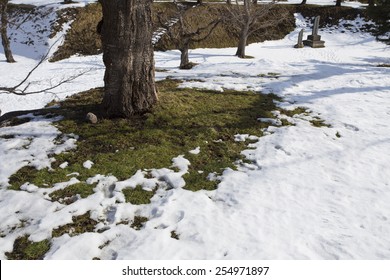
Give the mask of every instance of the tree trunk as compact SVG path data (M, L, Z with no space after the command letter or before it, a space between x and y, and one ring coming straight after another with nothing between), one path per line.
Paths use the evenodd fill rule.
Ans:
M2 42L3 47L7 63L12 63L16 62L13 57L12 52L10 46L10 42L7 33L7 27L8 23L7 10L8 0L0 0L0 7L1 25L0 30Z
M191 67L189 60L189 45L188 43L184 43L182 47L180 48L181 56L180 69L190 69Z
M340 7L341 5L342 0L336 0L336 4L335 5L336 7Z
M141 114L149 111L157 101L157 94L155 86L153 49L152 44L152 31L151 8L152 0L100 0L102 5L103 17L102 31L103 59L106 69L104 78L105 86L104 92L103 105L108 115L112 117L130 117L135 114Z
M301 0L303 1L299 4L302 5L306 4L307 0Z
M247 43L247 33L249 32L242 31L241 35L240 33L239 41L236 53L236 57L237 56L240 58L245 58L245 50Z
M245 49L247 44L247 40L250 26L251 17L250 13L251 9L251 5L250 0L244 0L244 4L243 6L244 10L243 19L244 20L240 31L238 46L237 48L236 55L237 56L241 58L245 58Z
M227 0L227 4L230 5L231 5L231 0Z

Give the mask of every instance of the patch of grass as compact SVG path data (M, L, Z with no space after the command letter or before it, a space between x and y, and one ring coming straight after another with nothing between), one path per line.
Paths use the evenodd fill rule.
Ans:
M139 216L135 216L134 219L133 223L129 226L132 228L136 230L140 230L148 220L148 218L146 217Z
M126 201L132 204L137 205L144 204L148 204L150 203L150 199L154 196L155 192L155 190L153 191L149 191L143 190L141 186L137 186L134 188L127 188L122 191L125 197Z
M28 240L28 236L24 236L16 239L13 246L13 251L5 253L7 259L12 260L40 260L44 258L45 254L49 251L50 247L50 243L47 239L39 242L33 242Z
M88 212L83 215L77 216L72 218L73 222L73 223L68 224L61 226L56 229L55 228L52 232L52 237L58 237L63 235L64 234L69 234L70 236L74 236L87 232L93 232L98 222L90 218L90 213Z
M83 182L66 187L67 188L63 189L55 191L49 195L52 200L55 201L59 201L60 203L67 204L67 205L72 203L77 199L75 195L79 195L81 198L85 198L92 194L93 194L93 188L97 185L95 184L90 185Z
M4 122L1 127L8 127L17 126L28 122L32 119L27 117L23 118L14 117Z
M15 135L0 135L1 140L2 139L7 139L5 140L10 139L16 138L15 137Z
M128 179L139 170L168 167L172 165L172 158L183 155L191 162L189 173L185 175L186 189L194 191L202 189L212 190L216 188L218 181L211 181L207 178L210 173L221 174L226 167L235 168L234 162L240 158L240 153L250 142L235 142L234 134L262 135L262 128L268 127L269 123L261 123L256 119L273 117L271 111L279 110L273 100L282 100L273 94L262 95L258 93L227 90L221 93L215 91L177 88L179 81L165 80L157 83L159 91L159 103L151 112L143 116L135 116L130 119L106 119L99 105L102 97L102 88L94 89L72 97L61 103L58 112L64 115L64 119L55 124L65 134L73 133L79 136L77 149L55 156L56 160L52 165L52 170L45 169L39 170L29 167L23 168L11 177L12 188L19 189L22 184L29 182L40 187L49 187L56 183L68 181L70 173L78 172L81 183L52 194L52 199L59 200L79 194L84 197L90 194L93 187L85 184L86 179L97 174L113 175L120 180ZM141 187L123 190L126 200L134 204L148 203L155 192L144 191ZM90 111L99 116L99 123L93 126L85 121L85 114ZM91 169L86 169L82 165L87 159L95 163ZM188 152L199 146L201 151L197 156ZM59 168L59 164L66 161L70 164L65 169Z
M326 124L324 120L323 120L318 117L314 117L314 119L309 121L311 122L310 123L315 127L328 127L328 128L332 126L330 124Z
M25 166L17 171L16 173L10 176L9 181L10 186L9 189L16 190L20 190L20 186L27 182L34 181L35 181L37 170L33 167L29 166Z
M178 240L179 240L179 236L175 231L171 231L171 238Z
M295 115L299 115L304 114L308 115L310 113L308 109L304 107L297 107L291 110L282 109L280 110L282 114L286 115L290 117L293 117Z

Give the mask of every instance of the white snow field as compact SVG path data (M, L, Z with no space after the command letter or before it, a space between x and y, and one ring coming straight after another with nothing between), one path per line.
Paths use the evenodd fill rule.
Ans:
M310 31L310 25L300 15L296 15L297 29L283 39L248 45L247 52L253 59L239 59L234 56L235 48L190 50L190 60L200 64L190 70L178 70L180 53L176 51L155 52L156 66L169 71L156 73L158 80L167 76L187 80L180 86L220 90L228 89L249 90L277 94L285 99L279 106L288 108L307 107L311 114L296 115L289 119L295 126L280 127L275 119L263 137L236 135L237 142L249 137L259 140L242 152L253 163L239 166L237 170L225 169L217 190L192 192L184 189L185 183L183 176L191 163L179 153L172 161L173 166L153 171L155 177L165 177L175 188L169 189L159 188L149 205L134 205L125 202L122 189L139 185L150 190L157 184L157 179L145 178L142 169L127 180L121 182L108 174L100 174L88 179L87 183L98 183L92 195L68 205L52 202L48 195L52 192L79 182L76 174L69 174L69 182L59 182L51 189L41 189L27 182L17 191L7 189L8 177L27 164L40 168L50 166L50 155L72 149L77 143L77 135L65 135L61 145L53 140L61 133L50 124L51 119L29 115L34 120L17 126L0 128L0 259L6 259L5 253L11 251L15 240L26 234L34 242L50 238L53 229L72 222L72 217L82 215L90 211L92 219L99 221L95 231L74 236L65 235L51 239L51 248L44 259L337 259L390 259L390 68L376 66L390 63L390 48L360 29L364 19L349 22L352 28L319 29L326 47L322 49L294 49L299 31L305 27L305 37ZM41 65L31 79L36 82L32 87L40 88L58 78L71 76L79 71L90 70L87 75L46 93L28 96L0 95L0 108L3 113L17 110L39 108L54 98L61 99L80 91L102 85L104 68L100 56L74 56L63 61ZM18 44L20 50L15 56L17 63L10 65L0 60L0 87L16 83L39 60L38 56L24 55L23 46ZM132 221L135 216L147 216L148 220L140 231L119 222ZM319 116L329 127L313 127L309 120ZM170 237L172 230L179 236L178 240ZM85 159L85 168L89 168L93 163ZM193 153L203 153L199 148L194 147ZM283 118L279 112L275 112L276 119ZM46 5L52 1L36 1ZM26 3L35 1L13 1Z

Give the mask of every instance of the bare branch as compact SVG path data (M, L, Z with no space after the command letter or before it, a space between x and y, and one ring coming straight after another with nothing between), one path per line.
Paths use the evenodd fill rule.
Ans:
M50 47L46 53L42 57L36 65L30 70L22 81L16 85L12 87L0 87L0 93L7 94L24 95L28 95L40 93L52 90L66 83L68 83L89 72L93 70L92 68L63 79L59 82L52 86L43 89L27 92L28 89L32 83L28 82L23 89L19 89L22 85L26 83L26 82L39 66L43 64L47 60L52 49L56 44L58 42L63 38L59 37Z

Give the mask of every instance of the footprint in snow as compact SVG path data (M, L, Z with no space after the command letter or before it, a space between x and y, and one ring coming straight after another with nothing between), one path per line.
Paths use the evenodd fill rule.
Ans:
M359 131L359 128L353 125L344 123L344 126L348 129L354 131Z

